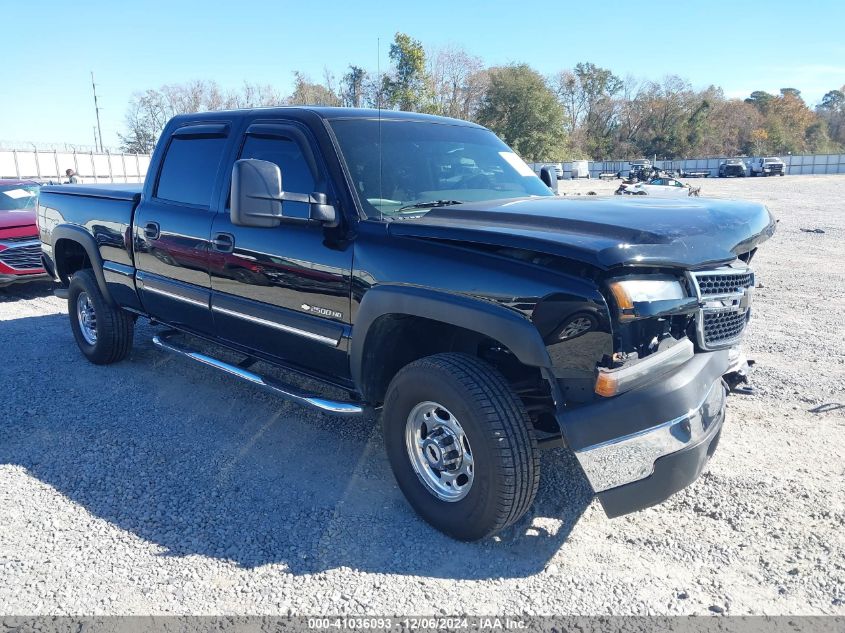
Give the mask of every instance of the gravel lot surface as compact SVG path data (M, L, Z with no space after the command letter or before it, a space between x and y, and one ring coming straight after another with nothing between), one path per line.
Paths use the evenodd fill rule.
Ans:
M758 362L754 395L733 395L719 450L699 482L656 508L608 521L564 450L545 452L541 488L532 514L501 537L477 544L459 544L439 534L416 517L397 489L384 455L380 430L373 420L348 421L311 413L214 372L156 351L150 340L157 329L140 322L131 359L108 368L88 364L77 350L68 323L66 305L45 284L0 292L0 394L0 614L439 614L845 614L845 330L845 275L845 176L697 181L705 194L765 201L781 221L776 236L761 249L755 261L759 284L746 350ZM617 182L561 182L563 193L612 192Z

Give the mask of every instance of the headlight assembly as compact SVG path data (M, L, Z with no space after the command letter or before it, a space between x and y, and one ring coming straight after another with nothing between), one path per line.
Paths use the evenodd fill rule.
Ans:
M638 317L636 304L647 304L664 301L676 301L685 299L687 296L684 288L678 280L670 277L661 277L657 277L634 279L622 279L609 282L608 287L616 302L619 312L619 320L624 321L632 320Z

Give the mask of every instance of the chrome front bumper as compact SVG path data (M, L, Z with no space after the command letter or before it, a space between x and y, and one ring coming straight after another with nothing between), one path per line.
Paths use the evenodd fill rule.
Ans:
M720 431L724 420L726 393L721 381L715 381L700 404L682 415L646 429L577 450L575 454L593 488L597 493L647 478L653 473L655 462L660 458L709 441Z
M732 364L726 349L712 352L699 352L682 365L648 383L616 396L598 399L587 405L559 412L557 418L568 446L574 453L609 517L618 516L659 503L691 483L697 478L717 446L725 416L726 388L722 376Z

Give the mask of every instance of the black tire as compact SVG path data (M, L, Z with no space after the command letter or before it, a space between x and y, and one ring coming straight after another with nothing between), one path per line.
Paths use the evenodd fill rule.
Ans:
M110 304L101 293L93 271L89 269L83 269L73 274L68 291L68 308L71 327L78 346L87 359L93 363L102 365L118 362L126 358L132 349L134 330L134 318L128 313ZM79 296L85 293L95 316L96 341L92 343L86 339L80 320L78 306Z
M404 367L392 380L385 399L382 421L387 454L399 487L418 514L435 528L457 539L471 541L489 536L517 522L532 505L539 483L540 469L534 430L523 404L510 387L501 373L477 358L465 354L447 353L423 358ZM448 501L437 497L415 469L406 446L406 427L411 414L420 403L438 403L459 421L471 449L474 477L466 495L461 499Z

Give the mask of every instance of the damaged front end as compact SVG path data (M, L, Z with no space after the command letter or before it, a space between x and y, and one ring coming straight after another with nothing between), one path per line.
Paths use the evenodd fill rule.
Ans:
M617 516L658 503L695 480L715 450L724 420L727 389L746 381L749 366L739 347L750 313L750 299L755 277L746 261L739 260L729 265L691 271L661 271L635 270L606 278L603 287L612 321L613 352L605 356L596 369L593 401L562 412L558 419L564 435L608 515Z
M745 328L751 316L751 297L754 284L754 274L746 261L738 260L733 264L709 269L652 275L631 274L610 279L607 286L610 303L615 308L614 353L599 366L595 392L604 397L616 395L656 378L691 358L693 354L728 349L730 364L725 373L725 379L732 388L748 381L751 365L739 348Z

